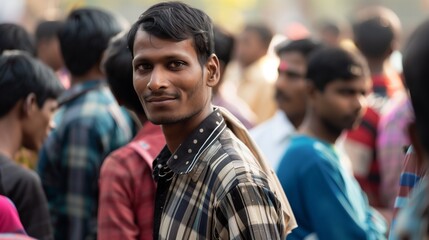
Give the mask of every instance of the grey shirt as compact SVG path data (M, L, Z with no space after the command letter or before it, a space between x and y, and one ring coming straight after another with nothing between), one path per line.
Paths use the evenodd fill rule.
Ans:
M4 195L12 200L17 208L19 216L26 232L30 236L42 240L53 239L52 229L49 215L48 204L39 179L38 175L34 172L19 165L4 155L0 155L0 176L1 174L0 184Z

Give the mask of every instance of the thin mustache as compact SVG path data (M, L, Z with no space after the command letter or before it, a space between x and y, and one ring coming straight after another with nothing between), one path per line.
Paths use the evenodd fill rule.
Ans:
M145 101L152 101L154 99L158 99L162 98L167 99L175 99L179 97L178 94L174 93L167 93L162 91L158 91L156 92L152 92L148 94L145 94L143 97Z

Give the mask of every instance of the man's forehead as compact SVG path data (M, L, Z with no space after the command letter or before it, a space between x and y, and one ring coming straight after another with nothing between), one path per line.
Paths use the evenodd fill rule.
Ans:
M170 53L172 54L176 52L183 52L184 49L187 53L193 52L196 56L196 51L194 46L194 42L192 38L188 38L180 41L177 41L173 39L168 39L160 38L148 32L143 30L137 31L134 43L134 54L138 54L140 52L147 52L151 50L156 50L169 49Z

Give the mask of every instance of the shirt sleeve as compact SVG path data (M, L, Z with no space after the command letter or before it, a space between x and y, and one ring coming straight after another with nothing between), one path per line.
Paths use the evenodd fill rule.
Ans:
M302 194L303 203L307 213L310 223L317 235L319 239L384 239L383 234L373 220L373 211L368 207L363 214L363 217L359 217L358 210L354 209L352 202L347 193L348 189L346 189L344 182L339 171L326 162L319 161L318 164L313 164L307 168L305 174L299 174L303 177L299 181L301 189L306 189L298 194Z
M240 183L231 190L226 195L215 208L215 218L214 222L215 226L215 237L218 239L285 239L282 235L284 231L284 223L279 201L271 191L265 187L256 185L252 183Z
M424 176L425 168L420 165L417 156L414 151L412 146L407 151L404 161L403 169L400 175L399 188L395 201L395 205L394 205L392 221L390 231L392 233L394 232L396 225L396 221L398 213L407 205L409 200L410 194L416 185L421 181L421 177Z
M138 154L127 148L123 148L113 153L107 157L101 169L99 185L100 189L98 220L98 239L121 239L125 240L146 239L152 239L153 224L153 209L155 190L153 186L153 182L151 169L145 164L139 165L138 169L131 169L133 166L125 164L125 161L130 162L145 162ZM142 208L137 207L142 205Z

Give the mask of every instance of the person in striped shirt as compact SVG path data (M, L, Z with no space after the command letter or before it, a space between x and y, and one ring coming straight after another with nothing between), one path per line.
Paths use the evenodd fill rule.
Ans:
M283 239L290 230L296 225L286 197L280 186L277 178L261 157L244 127L228 112L220 108L214 108L211 103L213 87L218 83L220 75L218 58L214 53L213 28L211 20L203 11L179 2L164 2L152 6L144 12L130 30L128 37L128 46L133 55L134 87L139 97L149 121L162 126L163 133L166 139L166 145L155 160L153 174L157 183L154 224L154 239Z

